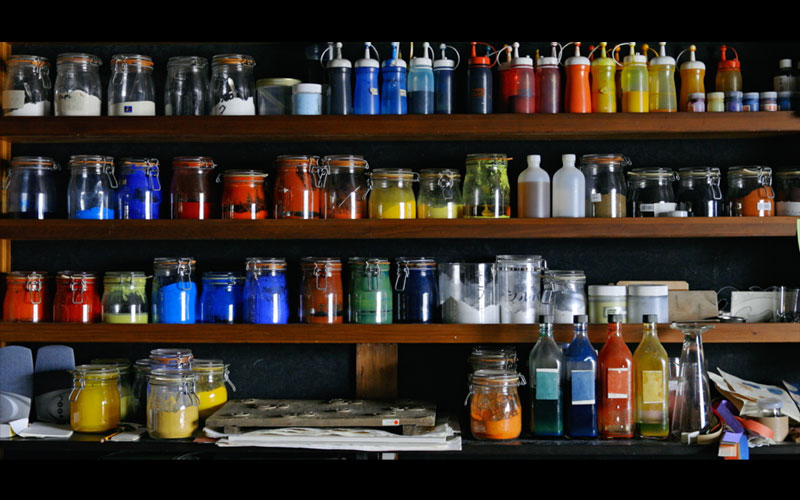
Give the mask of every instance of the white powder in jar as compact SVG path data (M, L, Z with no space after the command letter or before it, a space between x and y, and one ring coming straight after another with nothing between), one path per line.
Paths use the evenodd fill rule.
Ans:
M252 96L247 99L235 98L220 101L215 104L213 110L213 115L255 115L256 113L254 100Z
M91 95L81 90L75 90L58 94L57 93L55 103L55 116L100 116L101 112L101 100L98 96Z

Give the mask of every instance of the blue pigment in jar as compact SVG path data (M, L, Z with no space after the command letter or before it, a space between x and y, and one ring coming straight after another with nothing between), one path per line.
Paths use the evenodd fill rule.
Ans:
M220 272L205 272L202 277L202 288L200 298L198 302L197 319L198 323L241 323L243 319L243 299L244 277L242 273Z
M244 285L244 322L254 324L288 324L289 310L288 293L286 279L286 261L282 258L247 258L246 263L246 275Z
M152 323L175 324L194 324L196 320L197 298L197 286L192 280L192 274L196 261L191 257L184 257L180 258L155 258L154 263L154 276L151 296L152 312Z
M431 323L436 321L436 314L438 302L438 283L436 275L436 263L433 258L413 258L399 257L395 260L397 265L394 284L394 299L395 321L399 323Z
M137 158L125 158L120 161L120 175L119 186L116 192L116 202L117 218L122 219L159 219L159 212L161 200L161 187L159 179L159 163L157 159Z

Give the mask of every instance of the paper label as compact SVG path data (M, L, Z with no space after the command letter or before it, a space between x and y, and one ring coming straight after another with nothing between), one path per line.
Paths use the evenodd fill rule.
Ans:
M406 97L407 95L407 91L405 89L401 89L400 88L399 93L401 97Z
M399 420L395 419L382 419L382 426L398 426L399 424Z
M664 385L663 372L659 370L642 371L642 402L645 404L653 404L664 403L665 399L664 390Z
M369 87L368 91L370 95L375 95L375 96L379 95L379 91L378 88Z
M588 405L595 404L595 370L573 370L571 373L572 405Z
M640 211L643 212L652 212L655 214L666 212L675 211L677 204L670 202L668 203L644 203L639 205Z
M757 203L757 210L762 211L762 210L767 211L771 210L772 206L771 202L762 200Z
M24 106L25 98L25 92L22 90L8 90L2 92L2 106L3 110L7 111L16 109L20 108Z
M778 107L777 103L770 103L768 104L764 104L763 107L762 111L778 111Z
M608 399L628 399L630 392L630 385L629 368L608 368L607 373L607 387L608 391L607 396Z
M538 400L557 400L559 395L559 378L558 369L554 368L543 368L539 369L536 369L535 388L535 398Z
M608 315L615 314L625 316L627 315L627 310L626 306L617 306L613 307L603 307L603 317L607 319Z
M152 101L136 101L134 102L124 102L112 104L109 105L109 116L155 116L155 103Z
M599 193L591 193L591 202L596 203L598 203L602 201L602 195Z

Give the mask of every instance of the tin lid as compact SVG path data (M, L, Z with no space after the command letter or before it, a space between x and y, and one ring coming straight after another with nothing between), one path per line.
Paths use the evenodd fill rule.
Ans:
M148 69L152 69L154 65L152 58L146 55L132 54L118 54L111 57L111 64L115 66L121 64L132 66L137 66Z
M638 285L627 285L628 296L668 296L668 285L654 285L640 284Z
M778 92L774 91L767 91L759 93L761 99L777 99L778 95Z
M194 56L173 56L168 59L167 66L168 68L172 67L181 66L189 66L201 68L205 68L208 67L208 59L204 57Z
M588 294L591 296L610 296L625 297L627 293L626 286L622 285L588 285Z
M263 78L256 81L256 87L292 87L296 85L301 83L301 80L293 78Z
M57 65L66 64L87 64L95 66L99 66L103 64L100 58L94 55L85 53L66 53L57 55Z
M252 68L256 64L254 58L248 55L238 54L220 54L212 56L212 67L223 65L239 65Z
M708 101L709 100L720 100L724 99L725 95L725 93L721 92L711 92L707 94Z
M194 168L204 170L211 170L218 166L214 163L212 158L204 156L181 156L172 158L172 168Z

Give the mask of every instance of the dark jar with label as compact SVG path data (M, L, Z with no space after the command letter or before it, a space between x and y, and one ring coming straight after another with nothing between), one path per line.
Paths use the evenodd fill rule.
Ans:
M772 171L770 167L756 166L745 166L741 167L730 167L728 171L728 191L725 203L727 216L774 216L774 200L775 196L771 186Z
M723 197L720 186L721 174L719 168L691 167L680 169L678 174L680 181L676 198L678 209L687 211L689 216L704 217L715 217L721 215L722 201Z
M678 178L673 170L664 168L642 168L629 171L628 213L633 217L657 217L676 210L676 201L672 183Z
M213 194L210 173L216 166L211 158L199 156L200 157L177 157L172 160L173 172L170 194L171 219L212 219L212 202Z

